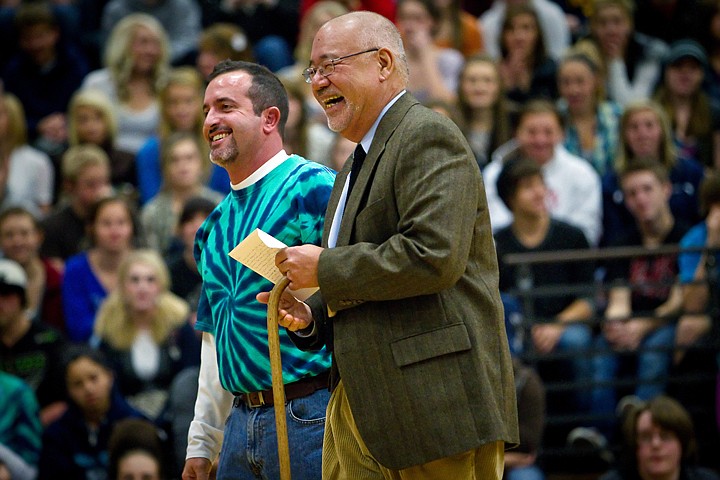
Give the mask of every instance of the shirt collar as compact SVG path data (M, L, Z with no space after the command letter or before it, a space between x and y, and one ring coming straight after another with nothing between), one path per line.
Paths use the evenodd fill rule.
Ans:
M231 184L231 188L234 190L241 190L250 186L256 183L289 158L289 155L282 149L244 180L236 184Z
M383 108L378 117L364 137L362 139L360 143L366 153L369 152L370 147L376 131L379 124L382 119L386 113L397 101L402 95L406 93L406 90L403 90L395 97Z

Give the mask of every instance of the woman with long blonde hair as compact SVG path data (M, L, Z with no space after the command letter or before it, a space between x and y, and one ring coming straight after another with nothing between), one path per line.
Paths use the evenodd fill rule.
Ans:
M104 150L110 160L111 184L123 192L133 192L137 185L137 178L135 164L135 157L131 153L117 149L118 125L115 109L108 96L101 91L88 89L79 91L74 94L68 107L68 128L69 146L73 146L89 144L96 145Z
M40 219L50 211L53 202L54 174L52 162L47 155L31 146L27 142L27 131L25 113L20 101L15 95L0 92L0 178L4 179L2 183L2 207L13 206L22 206L27 208Z
M149 137L157 131L160 119L158 100L159 93L165 82L170 66L168 37L162 25L152 16L139 13L126 16L113 29L108 40L105 55L105 68L90 73L83 83L82 89L94 88L106 92L115 107L118 120L118 145L119 149L135 154Z
M188 303L169 291L170 280L166 264L156 251L149 249L139 249L127 255L118 269L118 287L104 301L98 313L94 329L94 336L114 367L119 388L132 404L152 418L157 418L165 405L168 389L176 374L184 368L199 364L200 341L188 321L190 310Z

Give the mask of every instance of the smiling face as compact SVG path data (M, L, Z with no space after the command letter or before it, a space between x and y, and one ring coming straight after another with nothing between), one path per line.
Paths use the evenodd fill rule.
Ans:
M624 139L629 149L636 158L650 158L659 159L662 140L662 126L656 114L650 110L641 110L632 114L628 119L624 134Z
M37 257L42 240L42 235L38 229L33 219L27 214L13 214L7 216L0 225L0 248L6 257L17 262L21 265L25 265L29 264L31 260Z
M536 112L527 114L521 119L517 129L516 137L521 149L526 156L541 165L543 165L552 159L556 145L560 143L562 139L562 129L555 114L548 112Z
M203 127L203 133L210 146L210 160L226 169L233 164L251 156L253 152L261 141L262 118L254 112L253 105L247 93L253 79L248 73L241 71L232 71L218 76L211 81L206 90L204 101L204 111L206 115Z
M381 69L378 60L379 52L369 52L336 62L333 73L326 77L316 74L312 77L312 88L315 98L325 111L330 129L355 142L359 142L372 125L385 104L386 98L381 93L382 84L380 78ZM340 18L332 20L323 26L314 39L311 56L311 66L316 67L327 64L329 60L365 50L366 46L359 43L357 29L361 27L355 22L344 21Z

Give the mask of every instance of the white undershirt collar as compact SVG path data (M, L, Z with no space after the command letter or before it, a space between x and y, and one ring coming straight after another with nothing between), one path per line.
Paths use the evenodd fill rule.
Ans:
M231 184L231 188L234 190L241 190L250 186L256 183L289 158L289 155L282 149L268 160L249 176L247 178L236 184Z

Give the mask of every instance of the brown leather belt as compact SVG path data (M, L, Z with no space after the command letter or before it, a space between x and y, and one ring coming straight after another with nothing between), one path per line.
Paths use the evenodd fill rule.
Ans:
M286 401L308 396L316 391L328 387L329 372L324 372L316 376L303 378L295 382L284 385ZM274 406L273 390L271 389L261 391L237 394L233 402L233 407L236 408L244 404L249 408L258 408L264 406Z

